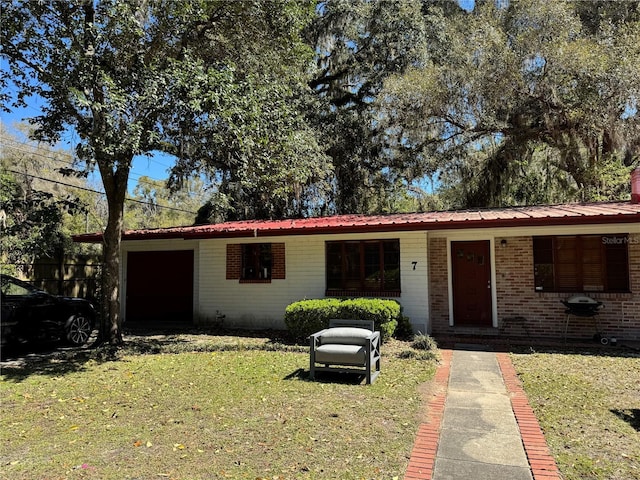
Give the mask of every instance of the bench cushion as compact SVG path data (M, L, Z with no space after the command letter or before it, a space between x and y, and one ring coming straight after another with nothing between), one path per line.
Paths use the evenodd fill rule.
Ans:
M367 329L352 327L335 327L325 330L322 334L320 342L322 345L329 344L352 345L358 345L363 346L367 344L369 337L374 333Z
M365 365L366 355L365 349L363 346L355 345L333 344L325 344L318 347L315 352L315 361L319 363L349 365Z

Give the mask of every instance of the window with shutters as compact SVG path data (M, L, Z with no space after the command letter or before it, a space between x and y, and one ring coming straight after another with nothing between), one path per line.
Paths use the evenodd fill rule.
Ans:
M273 280L282 279L286 278L285 243L251 243L249 244L227 244L226 275L227 280L238 280L242 283L269 283Z
M400 296L400 243L398 239L393 240L337 241L326 242L326 295L331 296Z
M272 266L271 244L266 243L264 244L246 244L242 245L242 271L241 280L268 280L271 278Z
M613 235L550 236L540 237L533 237L534 268L535 286L536 291L577 292L629 292L628 238L626 234Z

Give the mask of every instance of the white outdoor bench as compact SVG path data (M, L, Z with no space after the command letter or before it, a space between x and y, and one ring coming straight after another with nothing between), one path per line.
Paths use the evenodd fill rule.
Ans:
M366 384L371 384L376 378L380 372L381 359L380 352L380 332L375 330L374 322L366 320L353 320L331 319L328 328L315 333L310 336L310 379L315 379L315 373L321 371L340 372L365 374Z

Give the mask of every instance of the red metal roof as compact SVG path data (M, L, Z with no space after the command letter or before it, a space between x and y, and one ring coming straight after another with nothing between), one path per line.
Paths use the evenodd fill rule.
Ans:
M174 238L190 239L269 236L284 235L305 235L327 233L352 233L475 228L485 228L527 226L601 224L610 223L640 223L640 204L627 202L605 202L601 203L581 203L557 205L478 209L380 215L344 215L298 219L237 221L206 225L124 231L123 240L165 239ZM102 233L93 233L73 236L75 242L102 242Z

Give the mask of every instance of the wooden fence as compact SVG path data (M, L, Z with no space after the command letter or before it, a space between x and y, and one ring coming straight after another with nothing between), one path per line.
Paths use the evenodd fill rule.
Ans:
M61 258L42 258L31 264L12 265L20 272L17 276L24 280L28 281L40 289L52 294L85 298L95 303L99 300L100 288L101 260L98 256L84 255L77 255L73 256L65 256Z

